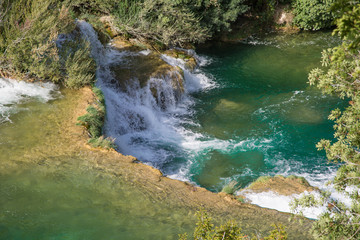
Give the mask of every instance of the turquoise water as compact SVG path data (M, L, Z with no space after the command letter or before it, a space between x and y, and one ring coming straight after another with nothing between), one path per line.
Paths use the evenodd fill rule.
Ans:
M197 49L197 53L207 57L211 63L200 69L216 83L216 87L206 91L202 91L192 94L195 103L192 108L194 113L188 117L197 124L182 125L194 132L201 135L193 145L201 144L187 152L190 159L187 163L185 176L200 185L215 191L221 190L222 186L232 180L239 181L239 186L244 187L261 175L294 174L303 176L316 185L321 185L331 177L336 168L327 163L324 152L316 151L315 144L322 138L331 139L333 132L332 127L333 123L326 119L332 109L343 105L336 97L324 96L316 88L308 86L307 79L308 72L315 67L321 67L320 63L321 51L336 44L337 40L326 33L304 33L289 36L277 35L270 35L260 39L252 39L245 42L230 44L223 43L205 46Z
M336 167L327 163L324 152L318 152L314 145L322 138L333 138L332 122L326 119L332 109L342 106L342 102L336 97L322 95L315 87L310 87L307 78L308 74L313 68L320 67L321 53L323 49L332 47L340 42L328 32L290 34L270 34L261 38L251 38L246 41L235 43L211 43L197 48L195 56L200 66L193 72L189 72L184 66L184 61L164 55L160 57L173 66L182 68L185 77L184 92L181 98L175 93L171 76L164 76L160 78L150 77L146 83L139 84L135 78L126 90L119 90L110 77L103 77L100 84L105 96L108 108L106 127L106 133L115 139L120 152L135 156L140 160L160 169L169 177L192 182L213 191L220 191L224 185L234 180L238 182L239 187L245 187L261 175L292 174L303 176L314 186L321 186L335 175ZM113 68L124 65L129 58L118 57L118 63ZM106 54L106 59L113 59L121 54L111 51ZM146 61L143 55L142 61Z

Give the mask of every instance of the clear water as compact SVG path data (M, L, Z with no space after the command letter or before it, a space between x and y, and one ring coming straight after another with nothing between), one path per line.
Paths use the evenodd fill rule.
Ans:
M73 107L77 100L77 91L63 90L61 94L54 86L40 87L31 84L18 86L16 82L10 82L0 79L0 91L5 89L5 84L9 92L21 92L21 94L8 96L6 107L13 110L6 115L7 121L0 124L0 240L36 240L84 239L88 240L109 239L175 239L178 233L191 232L195 219L193 210L182 207L169 206L168 202L159 200L151 192L130 183L121 177L117 177L96 168L96 155L73 146L72 141L68 139L77 137L63 132L63 122L68 122L73 112L66 109ZM31 92L27 91L31 87Z
M331 110L343 104L337 98L329 96L323 96L317 89L310 87L307 82L308 71L316 67L321 67L320 63L321 51L336 44L337 40L326 33L304 33L289 36L277 35L270 35L260 40L253 39L237 44L222 44L207 46L198 49L197 53L206 56L211 59L211 63L202 67L202 71L213 79L218 86L211 90L199 92L192 95L194 99L193 113L190 117L198 124L187 127L193 132L200 133L203 139L199 139L201 144L210 143L205 146L200 146L190 151L191 158L188 163L185 176L204 187L215 191L220 190L223 185L231 180L237 180L243 188L259 176L281 174L287 175L294 174L304 176L313 184L320 185L332 177L336 168L326 162L324 152L318 152L314 145L322 138L332 139L332 122L326 119Z

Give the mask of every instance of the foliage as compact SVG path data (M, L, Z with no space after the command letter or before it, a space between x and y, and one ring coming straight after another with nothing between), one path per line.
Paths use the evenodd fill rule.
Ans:
M246 3L250 8L252 13L257 16L258 21L262 24L268 24L273 22L273 19L275 11L276 6L280 3L286 3L290 1L291 0L247 0Z
M241 240L260 239L255 236L251 238L247 235L242 233L240 227L233 221L229 221L222 225L215 227L211 219L205 211L202 209L197 212L197 216L198 222L196 223L196 227L193 236L193 240ZM262 239L265 240L287 240L287 234L283 225L279 224L273 224L273 229L269 233L270 235ZM179 240L187 240L188 238L187 234L179 234Z
M89 13L97 15L110 14L111 11L114 6L116 1L110 0L65 0L64 3L65 3L67 7L71 8L75 13L80 14Z
M247 6L243 4L243 0L219 0L215 1L203 0L179 0L175 1L171 0L126 0L118 3L114 14L117 20L117 25L120 31L124 34L135 37L141 40L149 40L162 43L168 45L177 45L181 46L189 42L194 43L202 42L209 38L216 32L230 29L230 23L236 20L238 16L247 10Z
M287 234L286 230L284 226L280 224L272 224L273 230L270 231L270 235L269 236L264 238L264 240L286 240L287 238Z
M90 53L90 44L86 41L79 38L75 40L68 40L64 43L60 49L60 61L64 67L65 71L64 76L64 82L65 86L70 88L77 89L87 85L94 83L95 78L96 64Z
M321 198L317 199L312 196L308 196L295 202L295 206L306 206L304 207L327 204L327 210L314 225L313 232L316 239L360 239L360 198L359 194L360 182L360 99L359 91L360 89L360 20L360 4L352 1L341 1L342 4L337 3L338 11L343 12L342 17L336 20L337 29L333 32L339 34L343 41L341 45L323 52L322 61L327 70L317 69L312 70L309 76L309 81L311 85L316 85L325 93L332 94L336 94L341 98L345 98L349 100L349 106L343 110L336 109L331 112L329 119L335 121L334 129L336 141L322 140L317 144L318 149L324 149L329 160L335 162L339 162L343 163L339 169L335 178L332 183L338 191L350 197L352 204L348 206L340 202L332 200L328 193L322 193Z
M79 88L94 82L95 62L90 56L90 48L88 43L82 40L79 33L76 35L74 20L69 9L59 1L51 0L16 0L14 1L4 1L0 2L2 11L0 11L0 74L4 77L16 77L20 79L37 80L45 80L57 83L63 82L65 86L71 88ZM68 34L72 33L72 38L59 45L58 42L59 33Z
M105 102L104 97L100 89L93 87L93 91L96 96L97 100L93 105L91 105L86 109L87 113L79 117L78 116L78 121L77 125L80 125L86 128L89 134L90 138L88 142L91 146L96 147L107 148L105 149L115 148L114 141L110 138L105 138L102 134L102 128L105 118Z
M334 13L331 12L331 6L335 0L295 0L293 4L295 17L294 18L294 24L298 27L305 30L317 30L333 26Z
M232 194L230 195L234 194L237 189L237 184L239 184L235 181L231 181L231 182L227 184L222 188L221 192L227 193L228 194Z
M55 41L57 39L59 32L66 33L72 31L74 28L73 20L70 16L68 9L61 6L58 1L52 0L43 1L41 0L16 0L14 1L2 1L0 8L5 9L6 14L2 15L0 30L0 68L4 74L13 75L18 75L22 78L30 79L35 78L46 79L55 82L59 82L61 78L61 65L60 67L58 52Z

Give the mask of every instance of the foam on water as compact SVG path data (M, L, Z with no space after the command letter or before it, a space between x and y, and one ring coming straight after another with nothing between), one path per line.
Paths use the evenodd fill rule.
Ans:
M243 192L240 193L252 202L250 203L263 207L277 210L283 212L291 212L290 205L289 207L290 202L297 198L302 197L300 196L311 194L307 192L300 194L296 194L289 196L280 195L270 191L269 192L255 193L250 191L245 193ZM302 209L304 216L309 218L316 219L320 214L326 210L326 207L314 207ZM318 193L312 193L317 197L318 197Z
M45 102L53 99L59 95L57 88L54 84L50 83L29 83L22 81L18 81L11 79L6 79L0 78L0 123L11 121L10 118L12 114L20 110L17 106L17 104L25 102L33 98L39 101Z

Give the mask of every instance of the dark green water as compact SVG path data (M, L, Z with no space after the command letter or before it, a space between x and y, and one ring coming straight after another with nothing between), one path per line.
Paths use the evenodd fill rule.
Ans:
M335 167L327 164L324 153L316 151L315 144L322 138L332 139L332 122L326 119L331 110L337 107L341 107L341 103L336 97L324 96L316 89L308 85L307 80L308 71L316 67L321 67L320 60L322 49L334 46L337 40L326 33L306 33L288 36L278 35L270 35L260 40L250 40L246 42L235 44L222 44L206 46L198 49L197 53L206 56L212 62L200 69L214 80L218 87L193 94L195 100L194 113L191 117L197 126L186 126L194 132L202 135L190 144L187 150L191 159L187 166L186 176L202 186L215 191L221 190L222 186L232 180L237 180L242 188L261 175L292 174L304 176L315 185L320 186L333 175Z

